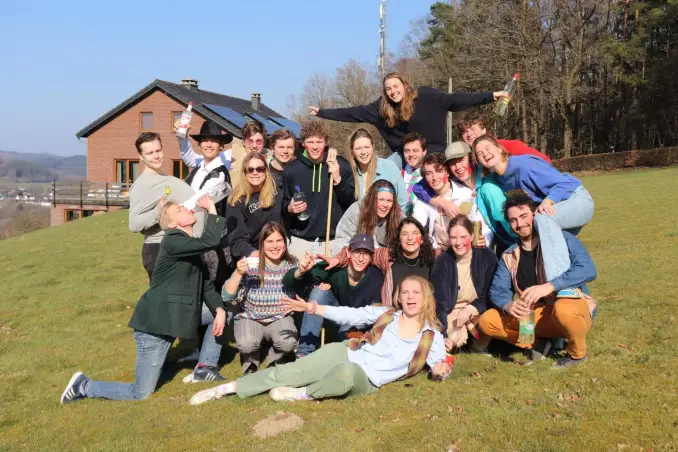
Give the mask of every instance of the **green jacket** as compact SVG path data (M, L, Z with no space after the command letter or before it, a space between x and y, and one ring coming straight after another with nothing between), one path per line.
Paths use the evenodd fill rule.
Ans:
M202 301L213 311L224 305L212 282L208 280L208 273L201 256L206 252L218 247L225 224L224 218L214 215L208 215L203 232L200 238L192 237L177 229L167 230L161 242L158 256L151 280L151 285L137 304L129 325L132 329L152 334L186 338L196 337L201 318Z

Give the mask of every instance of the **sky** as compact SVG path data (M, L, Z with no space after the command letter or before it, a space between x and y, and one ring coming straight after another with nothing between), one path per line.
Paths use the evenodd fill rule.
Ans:
M0 0L0 56L3 68L0 78L0 150L22 152L46 152L64 156L86 153L86 141L74 137L78 131L155 79L178 82L183 78L197 79L202 89L249 99L252 92L261 92L263 103L285 115L288 95L298 95L309 76L316 72L331 74L351 58L376 66L379 49L379 0L206 0L191 2L144 0L114 2L69 0L63 2L24 0L20 1ZM412 22L428 14L432 2L427 0L388 0L388 47L391 52L397 51Z

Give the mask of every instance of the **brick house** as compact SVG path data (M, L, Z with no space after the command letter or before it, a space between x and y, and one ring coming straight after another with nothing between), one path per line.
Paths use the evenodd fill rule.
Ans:
M111 211L127 206L126 194L130 186L143 169L134 145L135 141L140 132L152 131L160 134L163 143L164 157L164 172L183 179L187 176L189 169L181 162L178 143L173 131L173 124L187 107L189 102L193 102L193 116L191 124L191 133L197 133L205 119L211 120L235 137L230 145L235 162L240 162L245 151L242 145L241 126L250 119L257 119L263 123L268 134L285 127L299 136L300 126L263 104L259 93L253 93L250 101L199 89L197 80L186 79L177 84L161 80L155 80L78 132L76 137L87 139L87 182L68 186L56 185L51 215L51 225L55 225L103 211ZM238 178L237 170L231 172L234 181ZM199 150L197 143L193 142L193 149Z

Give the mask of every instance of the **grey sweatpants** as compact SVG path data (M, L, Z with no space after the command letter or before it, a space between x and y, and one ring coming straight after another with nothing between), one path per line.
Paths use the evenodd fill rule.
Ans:
M234 335L237 347L240 353L243 368L243 372L252 364L259 367L262 361L262 348L268 347L268 354L267 359L269 364L289 354L293 353L298 341L298 333L292 316L287 316L281 319L268 324L264 324L257 321L246 319L236 319L234 327Z

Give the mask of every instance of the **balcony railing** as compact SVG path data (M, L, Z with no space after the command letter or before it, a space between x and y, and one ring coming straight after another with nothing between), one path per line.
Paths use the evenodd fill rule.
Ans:
M54 182L52 189L52 202L55 207L57 204L84 205L118 206L129 207L129 191L131 184L115 183L80 182L70 183L60 183Z

